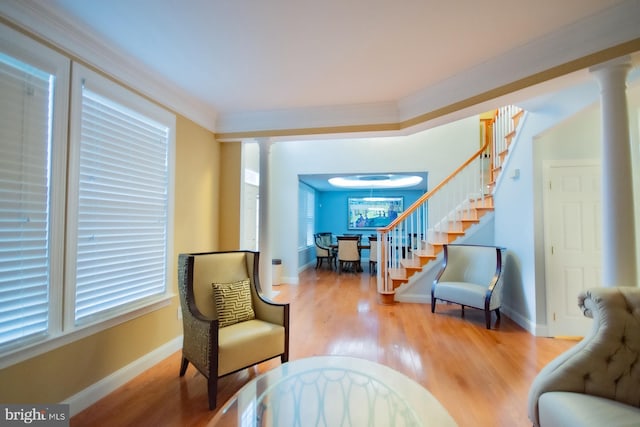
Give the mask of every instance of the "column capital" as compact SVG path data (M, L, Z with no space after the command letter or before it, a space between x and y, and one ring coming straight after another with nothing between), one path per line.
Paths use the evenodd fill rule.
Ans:
M272 139L267 137L263 137L261 138L255 138L254 141L258 144L260 152L265 154L269 154L271 148L274 143Z
M589 68L589 71L597 77L598 81L601 85L606 81L613 79L619 82L624 82L626 86L626 76L631 69L633 64L631 57L627 55L622 57L616 58L612 60L601 63Z

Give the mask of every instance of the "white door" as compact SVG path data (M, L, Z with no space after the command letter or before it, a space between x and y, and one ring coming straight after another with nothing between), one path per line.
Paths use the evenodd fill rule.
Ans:
M552 164L545 168L545 193L544 202L545 224L547 318L550 336L585 336L591 327L592 320L583 316L578 306L577 299L580 292L589 288L601 286L601 243L600 166L595 162L577 162L573 164Z

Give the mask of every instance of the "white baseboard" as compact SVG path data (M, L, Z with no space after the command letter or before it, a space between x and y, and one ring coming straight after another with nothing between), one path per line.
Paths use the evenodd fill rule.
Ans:
M517 312L509 307L503 305L500 310L500 311L532 335L539 336L539 332L536 324L532 323L531 320L522 315L521 313Z
M420 294L414 294L404 293L402 294L396 294L395 300L398 302L415 303L429 304L430 306L431 299L430 295Z
M299 278L298 276L292 277L294 276L283 276L282 279L282 283L292 285L298 285L299 283ZM278 285L273 285L276 286Z
M70 404L70 416L73 416L90 406L143 372L171 355L182 348L182 335L166 343L147 354L81 391L60 403Z

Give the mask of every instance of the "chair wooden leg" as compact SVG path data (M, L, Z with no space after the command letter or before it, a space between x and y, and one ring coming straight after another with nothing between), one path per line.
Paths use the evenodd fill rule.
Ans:
M185 357L182 357L182 360L180 370L180 376L183 377L187 369L189 362Z
M316 264L315 269L318 269L322 262L322 259L318 257L317 256L317 260Z
M435 313L436 303L436 297L435 299L432 295L431 300L431 312L434 313Z
M212 410L216 408L217 402L217 377L213 377L208 379L208 393L209 409Z
M487 329L491 329L491 311L489 310L485 310L485 315L486 327Z

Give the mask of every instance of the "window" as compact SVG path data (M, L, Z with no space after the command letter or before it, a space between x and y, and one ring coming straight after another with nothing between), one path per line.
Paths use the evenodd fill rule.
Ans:
M71 157L68 226L68 282L66 300L74 303L73 325L81 325L103 319L127 310L150 298L164 295L166 291L169 199L169 149L172 136L173 116L143 99L133 97L129 92L82 66L74 64L72 95Z
M0 353L44 339L60 328L61 312L50 311L50 305L61 302L62 270L60 266L63 261L61 256L63 223L64 179L69 63L68 59L1 25L0 37L3 41L0 57Z
M300 249L303 249L314 245L315 212L315 191L311 188L303 184L299 184L299 224L298 245Z
M169 302L168 281L168 260L171 249L173 170L172 166L175 126L175 115L117 84L20 34L0 24L0 156L0 356L0 368L126 320ZM70 82L71 66L74 79Z

